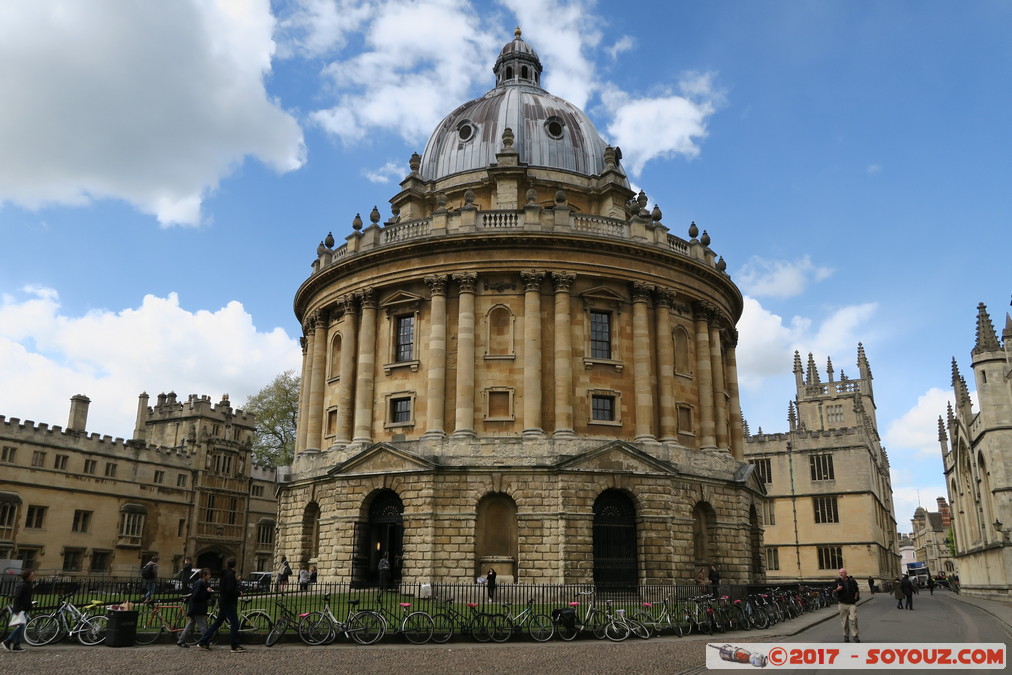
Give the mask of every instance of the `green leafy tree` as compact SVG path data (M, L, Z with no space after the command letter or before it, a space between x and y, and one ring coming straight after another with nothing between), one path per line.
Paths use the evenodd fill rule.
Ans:
M300 377L296 376L294 370L287 370L278 375L273 381L254 395L248 398L243 407L245 411L254 414L256 418L256 430L252 450L252 459L255 464L270 466L280 466L290 464L293 458L296 440L296 425L298 414L300 383Z

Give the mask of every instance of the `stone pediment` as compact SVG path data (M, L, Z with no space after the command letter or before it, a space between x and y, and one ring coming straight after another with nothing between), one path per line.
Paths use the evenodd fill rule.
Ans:
M420 296L403 291L398 290L393 293L382 301L379 305L389 314L407 311L416 311L424 299Z
M673 466L646 453L631 444L621 441L614 441L579 455L565 459L557 464L555 468L568 471L586 471L619 472L649 474L673 474L678 473Z
M394 473L430 471L436 468L436 464L391 445L384 443L377 443L367 448L329 471L329 475Z
M767 492L765 485L760 479L759 475L755 468L755 464L746 463L737 470L734 477L736 482L740 482L745 484L750 488L766 496Z

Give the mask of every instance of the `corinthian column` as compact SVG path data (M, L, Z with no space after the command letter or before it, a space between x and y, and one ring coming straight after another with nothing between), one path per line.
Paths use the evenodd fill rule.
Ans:
M322 425L326 374L325 369L328 338L327 324L328 320L328 314L326 310L318 310L313 318L316 327L313 344L312 380L310 391L309 406L309 418L306 451L319 451L322 447Z
M731 433L731 453L734 458L743 461L744 455L743 423L737 379L736 352L736 347L738 336L737 330L730 329L731 336L726 353L725 363L726 379L726 386L729 398L729 410Z
M361 302L362 311L359 332L359 346L354 420L354 443L371 443L374 401L375 374L376 324L377 307L374 288L367 288L357 294Z
M303 359L300 384L299 409L296 429L297 433L296 444L296 454L305 450L308 430L308 409L309 391L311 384L312 349L311 340L313 331L308 320L303 325L304 337L300 338L300 343Z
M355 376L355 363L357 355L357 346L358 318L353 295L347 295L340 300L344 308L340 362L340 377L337 390L337 426L335 443L344 444L351 442L354 407L353 403Z
M710 353L712 370L715 437L717 447L723 449L729 449L727 403L725 388L725 378L719 324L719 320L715 317L710 323Z
M555 359L554 363L555 377L555 429L552 437L561 438L571 438L575 436L573 425L573 393L571 303L571 287L576 275L568 272L552 273L554 284Z
M710 308L704 303L695 303L693 307L695 323L696 343L696 351L697 389L700 425L699 434L700 449L715 450L712 371L711 366L708 319Z
M674 349L670 319L670 312L674 291L658 288L655 295L655 319L657 347L660 423L660 441L675 441L677 432L674 387Z
M524 375L523 436L543 437L542 418L541 364L542 356L541 307L541 285L546 273L531 270L520 273L524 288Z
M473 437L474 403L475 306L475 291L477 274L472 272L452 274L453 279L459 286L458 333L456 396L456 415L454 436L463 437Z
M446 312L446 286L448 278L446 275L432 275L424 279L430 290L430 329L428 349L428 371L426 405L427 429L422 438L445 438L444 423L446 376L446 343L447 339Z
M657 440L652 432L653 412L653 399L650 382L650 344L647 300L652 289L649 285L636 281L632 284L633 320L633 364L635 403L635 441Z

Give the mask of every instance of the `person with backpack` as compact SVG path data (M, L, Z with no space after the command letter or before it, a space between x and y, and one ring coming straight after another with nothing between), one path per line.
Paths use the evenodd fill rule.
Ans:
M156 591L158 575L158 556L155 555L141 568L141 578L146 582L146 592L141 602L148 602L153 600Z
M241 594L240 580L236 573L235 568L237 563L236 558L231 557L226 560L226 568L222 574L219 584L219 611L217 619L203 634L198 643L198 647L206 651L210 651L210 641L225 620L229 620L230 626L231 653L239 653L247 651L239 644L239 620L237 610L238 600Z
M210 578L211 574L209 568L202 568L197 573L197 579L193 583L188 602L187 614L189 620L176 643L180 647L186 648L190 646L188 641L192 633L203 636L207 629L208 605L213 592L210 586Z
M286 556L282 556L281 561L276 569L277 587L279 593L283 593L286 591L289 579L292 574L292 570Z
M189 588L193 582L193 578L199 571L195 573L192 566L192 559L188 556L184 558L182 567L176 576L176 579L182 583L178 588L182 589Z

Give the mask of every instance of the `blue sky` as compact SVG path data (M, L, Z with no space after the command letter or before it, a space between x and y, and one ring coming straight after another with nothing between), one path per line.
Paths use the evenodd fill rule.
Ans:
M64 425L74 393L91 397L90 431L125 437L131 434L138 393L229 394L236 405L301 358L291 301L327 231L347 237L353 217L378 205L384 216L408 164L443 115L494 86L491 65L517 25L543 59L545 88L584 108L607 140L622 147L629 178L663 209L665 225L681 237L692 220L706 231L748 300L740 326L739 367L744 412L752 430L785 430L793 350L855 375L857 343L863 342L873 370L879 426L892 463L898 526L906 531L918 498L929 509L944 491L935 423L950 396L950 358L968 375L978 301L987 303L1000 334L1010 296L1012 93L1012 4L997 1L649 2L405 0L262 0L150 3L34 1L0 6L0 241L0 415Z

